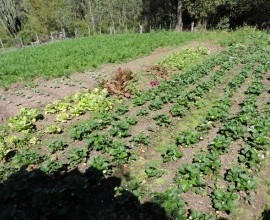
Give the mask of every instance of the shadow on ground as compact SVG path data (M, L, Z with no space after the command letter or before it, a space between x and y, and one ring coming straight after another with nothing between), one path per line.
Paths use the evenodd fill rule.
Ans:
M101 172L92 168L88 169L86 173L82 174L76 170L69 173L52 177L47 175L40 170L36 170L28 172L24 166L20 171L11 175L8 180L0 185L0 219L3 220L21 219L26 220L35 219L50 220L59 219L71 220L90 219L97 220L101 219L134 220L157 220L167 219L165 211L158 204L150 203L140 204L139 200L131 192L127 192L118 197L114 197L114 188L121 185L121 179L113 177L105 179Z
M260 219L265 220L269 220L270 218L270 210L265 210L262 214L262 218Z

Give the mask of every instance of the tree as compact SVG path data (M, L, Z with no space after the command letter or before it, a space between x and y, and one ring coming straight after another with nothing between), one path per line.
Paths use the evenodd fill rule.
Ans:
M178 0L166 0L168 1L160 0L143 0L142 11L142 17L141 19L146 21L148 25L152 26L153 28L162 26L163 27L169 27L170 25L174 25L176 20L177 8Z
M218 7L225 3L226 0L189 0L191 1L187 1L186 7L189 13L193 19L197 21L199 27L206 28L210 17L217 12Z
M178 0L177 10L177 14L176 18L177 16L177 21L175 30L178 31L182 31L183 27L183 20L182 16L183 6L183 1L185 0Z
M20 30L22 25L23 15L23 7L24 1L14 0L1 0L0 3L0 22L7 32L11 37L15 37Z

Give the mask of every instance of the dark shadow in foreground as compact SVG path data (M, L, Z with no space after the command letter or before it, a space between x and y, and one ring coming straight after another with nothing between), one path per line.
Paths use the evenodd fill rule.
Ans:
M157 204L149 202L141 205L139 201L132 193L127 191L119 197L114 197L114 188L120 186L122 180L114 177L104 178L102 173L92 168L88 169L86 173L82 174L76 170L65 174L52 177L47 175L39 170L35 170L28 172L25 167L19 171L11 175L5 182L0 185L0 219L3 220L21 219L26 220L39 219L50 220L59 219L71 220L90 219L97 220L102 219L133 220L157 220L168 219L164 210Z
M269 220L270 218L270 210L264 210L264 213L263 211L261 219L264 220Z

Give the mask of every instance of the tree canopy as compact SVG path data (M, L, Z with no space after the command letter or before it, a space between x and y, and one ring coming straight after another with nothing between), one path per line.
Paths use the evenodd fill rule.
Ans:
M0 37L4 40L22 37L24 40L33 41L37 33L41 36L48 36L53 32L58 32L64 29L68 36L78 35L82 36L99 32L106 33L115 33L130 30L136 30L140 24L146 31L157 28L176 29L180 30L190 28L190 25L193 21L197 28L235 28L244 24L256 26L259 28L268 28L270 25L270 2L262 0L166 0L168 1L160 0L0 0Z

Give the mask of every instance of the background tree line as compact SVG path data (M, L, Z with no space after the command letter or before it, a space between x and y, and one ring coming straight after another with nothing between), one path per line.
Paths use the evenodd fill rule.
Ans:
M251 25L255 25L260 28L268 28L270 24L270 1L260 0L159 0L0 0L0 37L5 44L21 38L27 43L36 40L38 34L42 41L47 41L52 33L65 30L65 34L69 37L78 36L84 36L99 33L115 33L131 31L137 31L140 24L146 32L152 29L176 29L180 31L184 29L189 29L192 22L194 22L196 28L206 28L210 29L217 28L221 29L228 28L235 28L244 24Z

